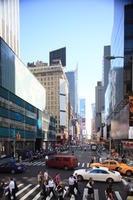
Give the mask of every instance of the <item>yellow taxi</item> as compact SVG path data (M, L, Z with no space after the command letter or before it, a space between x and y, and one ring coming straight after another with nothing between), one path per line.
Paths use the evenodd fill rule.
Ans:
M130 176L133 174L133 162L130 162L126 164L121 164L118 170L119 170L120 173L125 175Z
M119 169L121 165L118 161L114 160L105 160L104 162L100 163L94 163L90 164L90 166L91 168L96 167L103 166L101 167L106 167L110 170L118 170Z

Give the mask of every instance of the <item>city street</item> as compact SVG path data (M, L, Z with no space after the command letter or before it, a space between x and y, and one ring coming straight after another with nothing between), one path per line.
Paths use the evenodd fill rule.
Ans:
M40 159L42 160L38 160L31 162L24 162L26 167L26 171L22 174L16 174L12 176L16 179L19 190L17 193L17 199L24 200L30 200L32 199L37 200L41 199L40 196L40 192L39 187L37 184L37 175L39 170L45 171L45 163L44 159ZM75 155L77 156L78 160L78 169L83 168L89 168L89 164L91 157L96 156L96 153L91 151L87 149L87 151L77 149L76 151L75 149ZM106 183L99 182L95 182L94 187L94 194L95 200L105 200L105 191L107 187ZM61 177L61 181L63 181L67 186L68 184L68 179L71 174L73 174L73 170L66 170L68 171L58 169L54 169L50 168L51 169L47 169L49 174L50 175L54 178L56 174L56 172L60 172ZM126 200L125 193L124 185L122 181L121 183L114 183L113 186L114 196L115 200ZM79 188L81 192L82 195L77 197L77 199L81 199L85 200L86 198L84 197L86 193L86 191L85 187L88 181L84 181L79 183ZM10 175L11 174L0 174L0 179L4 178L7 182L7 180ZM49 199L51 198L46 198ZM73 199L75 198L70 198Z

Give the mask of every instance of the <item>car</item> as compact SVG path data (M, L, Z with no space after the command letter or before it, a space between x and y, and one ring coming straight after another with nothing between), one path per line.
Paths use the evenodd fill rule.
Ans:
M101 163L91 163L90 166L92 168L96 166L101 166L106 167L110 170L118 170L121 165L118 161L114 160L106 160Z
M2 173L9 172L13 174L19 172L23 172L25 169L24 164L18 163L13 159L11 158L6 158L4 159L0 159L0 173Z
M78 162L77 158L73 155L56 155L51 158L47 160L46 161L46 167L61 168L66 170L69 169L73 169L78 166Z
M94 181L109 182L107 183L117 182L121 182L121 176L119 172L115 171L112 171L114 172L108 170L108 168L102 167L92 167L94 168L84 169L75 170L73 175L75 176L76 173L78 177L79 182L80 181L85 180L89 180L91 177Z
M124 164L124 163L120 165L119 169L118 169L120 173L125 175L130 176L133 174L133 162L128 162L130 163Z

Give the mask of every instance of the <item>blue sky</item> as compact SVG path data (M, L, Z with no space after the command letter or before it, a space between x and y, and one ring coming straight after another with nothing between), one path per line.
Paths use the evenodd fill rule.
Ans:
M26 64L37 60L41 60L45 62L49 62L49 51L57 49L66 46L66 51L67 55L66 60L67 64L66 71L74 70L78 64L78 93L79 97L85 98L87 103L86 107L87 127L89 133L90 127L91 109L90 105L94 102L95 96L95 89L96 83L102 79L103 53L103 47L110 44L111 35L113 23L113 0L27 0L20 0L20 57L22 61Z

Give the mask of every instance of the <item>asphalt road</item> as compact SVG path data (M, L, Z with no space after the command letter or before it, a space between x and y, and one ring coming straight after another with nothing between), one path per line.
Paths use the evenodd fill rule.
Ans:
M20 200L40 200L39 196L39 189L37 185L37 175L39 170L44 171L45 169L45 163L44 159L42 159L30 163L26 161L26 170L25 172L21 174L17 174L13 175L13 178L15 178L19 187L19 190L17 194L17 199ZM77 149L76 151L75 149L75 155L77 156L79 163L77 164L79 164L78 168L87 168L89 167L88 163L90 162L91 158L92 157L97 155L96 152L93 152L89 150L86 151ZM107 187L107 183L95 182L94 187L95 196L94 200L106 200L105 195L105 191ZM113 184L114 198L116 200L126 200L125 186L122 182L120 183L115 183ZM74 170L67 170L67 171L59 169L55 169L49 168L47 170L49 174L50 175L54 178L56 174L56 172L60 172L61 178L61 180L67 184L69 176L72 174ZM77 200L82 200L80 199L86 200L84 197L85 192L84 188L85 189L87 182L85 181L79 183L79 188L81 192L82 195L77 197ZM0 179L5 179L5 181L7 181L10 174L0 174ZM71 154L71 151L67 153Z

